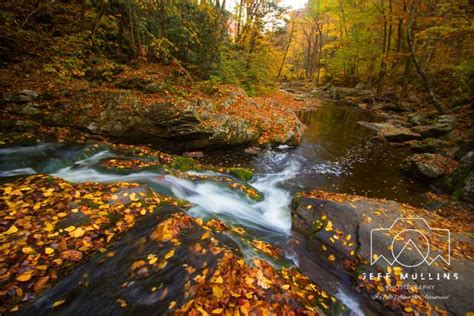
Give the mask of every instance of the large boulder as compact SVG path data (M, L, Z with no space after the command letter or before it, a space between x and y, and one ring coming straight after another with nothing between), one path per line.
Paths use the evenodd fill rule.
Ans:
M421 135L412 131L408 128L400 126L396 126L390 123L376 123L370 122L360 121L357 123L376 132L381 137L382 137L388 141L395 142L402 142L420 138Z
M424 153L420 154L416 154L408 157L401 163L401 168L413 176L428 179L435 179L452 174L457 166L457 162L449 157L446 157L440 154Z
M211 146L242 145L256 142L262 131L252 128L251 121L228 114L215 113L201 100L192 100L155 98L137 95L131 91L110 91L102 90L94 93L86 91L77 94L66 104L55 104L43 111L40 119L45 123L51 126L61 126L73 128L125 142L132 143L156 144L162 146L174 147L178 145L187 148L197 148ZM12 111L30 118L38 119L37 111L26 111L24 106L11 106ZM201 113L207 113L203 119Z
M334 273L345 276L349 276L363 295L382 304L386 309L399 314L411 311L426 314L426 310L418 309L428 303L452 314L463 315L474 309L474 302L468 298L474 287L474 280L470 277L474 268L472 257L473 241L467 236L471 228L469 222L457 222L446 219L436 214L392 201L318 191L301 194L293 201L292 224L293 236L300 237L299 244L304 243L303 250L312 256L314 262L324 261ZM396 299L407 294L408 299ZM301 264L304 273L307 265ZM374 278L370 278L370 273L374 273ZM301 253L296 258L304 257ZM381 271L383 276L376 276Z

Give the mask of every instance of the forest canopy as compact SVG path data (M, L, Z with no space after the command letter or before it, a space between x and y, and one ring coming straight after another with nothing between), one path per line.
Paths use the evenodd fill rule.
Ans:
M447 1L415 0L309 0L304 9L296 10L283 6L279 0L246 0L232 1L220 0L198 1L144 0L103 0L37 1L26 0L19 2L2 2L1 29L0 36L5 44L0 53L3 61L10 62L23 56L42 57L45 70L63 76L79 76L98 63L97 56L119 63L141 60L148 62L179 65L183 70L212 84L227 83L242 86L252 95L275 89L276 80L306 80L316 85L331 84L353 86L362 83L376 90L378 94L388 91L400 99L407 99L411 92L422 92L441 112L443 106L461 104L471 99L474 73L473 45L472 3L466 0ZM60 26L67 22L67 29ZM23 32L16 31L19 26Z

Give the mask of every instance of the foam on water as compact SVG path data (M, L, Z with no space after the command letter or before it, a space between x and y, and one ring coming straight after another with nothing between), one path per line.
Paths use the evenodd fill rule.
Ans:
M291 225L291 221L290 212L288 206L291 200L291 194L278 186L283 182L295 176L299 167L299 163L290 163L285 169L280 172L269 175L262 175L256 176L251 185L261 192L264 196L264 200L260 202L256 202L227 188L212 182L194 182L167 175L162 183L167 183L177 197L184 199L195 205L190 211L192 214L199 215L203 213L210 213L235 219L246 226L256 229L266 229L287 235L290 233Z

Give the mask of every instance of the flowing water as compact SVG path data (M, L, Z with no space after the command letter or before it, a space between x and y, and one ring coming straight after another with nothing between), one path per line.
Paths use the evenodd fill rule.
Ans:
M407 153L372 140L372 134L356 123L360 120L373 120L367 113L351 108L328 103L319 109L298 114L300 118L307 126L301 146L294 148L282 146L264 151L256 156L245 155L235 150L209 152L202 161L220 165L240 165L254 168L256 173L250 184L264 194L264 200L257 202L214 181L193 181L151 171L113 173L102 170L98 167L101 159L118 156L109 147L102 145L83 145L39 144L35 146L0 149L0 179L7 181L19 176L40 173L48 173L72 182L83 182L94 181L107 183L121 181L144 183L161 193L172 195L190 202L192 206L188 213L194 216L206 218L216 217L228 223L246 227L252 236L272 242L277 246L284 247L291 231L291 221L289 205L294 192L319 188L327 190L393 199L414 204L421 204L421 194L426 188L412 183L399 172L398 164ZM109 299L107 288L120 287L121 275L140 252L146 253L153 246L147 245L137 248L134 244L153 228L153 223L144 223L113 246L117 253L112 260L102 263L100 256L92 259L90 263L80 268L51 290L37 302L38 311L46 312L40 307L68 291L75 301L63 312L92 313L109 313L114 311L106 308ZM145 312L159 300L137 284L132 292L126 292L136 301L142 302L140 312ZM177 297L182 281L178 275L171 277L177 271L167 271L166 275L153 276L155 280L168 285L177 292L171 295L168 302ZM355 314L363 314L359 305L345 289L333 294ZM242 240L233 238L232 242L246 256L256 255ZM289 265L296 264L290 248L286 250L288 261L277 264ZM88 277L88 289L79 289L84 275ZM207 173L214 177L227 177L223 174ZM183 253L182 258L176 257L184 262L188 255Z
M302 144L294 149L285 145L264 151L256 156L247 155L239 151L209 151L203 161L221 166L234 165L254 168L258 176L276 174L286 168L290 163L298 166L293 172L293 177L284 182L283 187L292 194L299 191L319 189L335 192L355 194L378 198L384 198L419 206L423 203L423 194L428 188L423 184L415 183L404 175L399 167L402 160L409 154L409 149L402 147L395 147L374 139L375 133L356 123L360 121L374 121L375 119L371 114L353 107L327 102L322 107L315 110L302 112L298 115L300 119L307 127L304 133Z

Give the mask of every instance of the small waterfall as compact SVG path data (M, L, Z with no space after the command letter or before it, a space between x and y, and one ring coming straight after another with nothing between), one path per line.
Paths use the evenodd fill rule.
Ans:
M291 194L278 186L279 184L295 176L299 167L299 163L289 163L287 167L282 171L276 174L256 176L251 185L264 194L264 200L260 202L256 202L237 193L227 188L212 182L194 182L167 175L161 183L169 185L175 196L188 201L194 205L190 210L191 214L198 216L210 213L232 219L236 222L257 230L267 230L271 232L282 234L286 236L290 234L291 226L291 221L290 212L288 206L291 200Z

